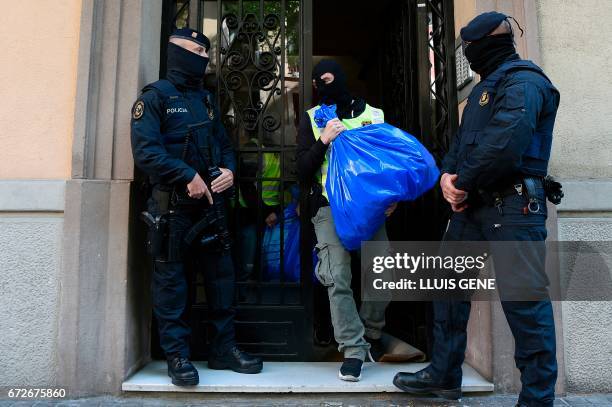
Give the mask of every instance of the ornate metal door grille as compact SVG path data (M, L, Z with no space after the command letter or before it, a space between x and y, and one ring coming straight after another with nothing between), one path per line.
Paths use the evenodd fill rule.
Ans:
M419 118L421 138L440 163L448 149L450 141L458 127L458 114L455 63L455 41L453 0L416 0L418 70ZM448 207L444 202L436 189L422 198L419 204L422 217L426 221L420 226L429 232L425 238L432 240L441 239L448 217Z
M401 0L391 2L380 55L383 78L388 78L383 84L383 105L389 122L412 133L422 141L440 162L448 149L451 138L457 130L458 122L455 59L454 13L452 0ZM390 226L389 234L392 238L404 240L436 240L440 238L446 223L447 208L435 190L416 202L403 206Z
M422 115L423 131L429 130L435 136L431 138L433 151L441 157L448 149L450 140L456 131L458 126L455 53L454 13L452 0L419 0L416 7L419 12L419 22L428 21L427 32L427 47L431 57L423 60L428 62L429 69L422 69L422 73L431 72L427 79L422 82L428 84L429 101L421 100Z
M391 1L386 16L385 28L379 55L383 81L382 86L382 100L386 120L392 124L408 131L420 139L433 153L439 163L447 150L449 142L457 127L457 107L454 65L454 25L452 0L402 0ZM415 202L402 203L386 227L391 240L439 240L442 234L448 217L447 206L437 192L433 190ZM409 307L404 303L393 303L387 315L387 330L399 337L422 349L428 349L427 331L429 304L412 303Z

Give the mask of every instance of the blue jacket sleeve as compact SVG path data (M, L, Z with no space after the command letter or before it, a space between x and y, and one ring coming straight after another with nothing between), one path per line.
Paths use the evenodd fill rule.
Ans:
M458 147L460 143L460 138L461 130L459 130L452 140L450 145L449 150L444 157L442 161L441 174L447 173L452 174L456 174L457 159L457 155Z
M136 102L132 110L131 131L131 140L133 157L136 166L149 176L159 178L162 183L169 184L179 183L188 184L196 174L196 170L191 167L181 160L170 155L163 144L160 131L161 121L162 102L154 91L147 91ZM135 113L138 104L143 111L140 115Z
M458 178L455 185L459 190L470 191L485 188L504 178L509 177L519 172L522 157L532 140L537 124L538 117L542 109L544 100L541 89L534 82L525 79L508 82L504 90L495 101L493 117L478 137L477 146L470 153L458 174Z

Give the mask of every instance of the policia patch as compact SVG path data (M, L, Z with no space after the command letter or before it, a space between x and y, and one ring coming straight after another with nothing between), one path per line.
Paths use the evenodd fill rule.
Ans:
M134 105L132 109L132 115L133 119L137 120L141 118L143 116L144 112L144 103L142 100L138 100Z

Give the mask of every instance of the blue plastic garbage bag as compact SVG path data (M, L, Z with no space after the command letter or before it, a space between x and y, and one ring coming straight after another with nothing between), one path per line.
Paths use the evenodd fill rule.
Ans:
M283 238L284 242L283 256L284 270L284 281L289 282L296 282L300 280L300 254L299 250L300 228L299 218L296 211L297 204L295 202L287 206L284 212L284 234ZM263 277L265 281L280 281L280 255L281 227L280 221L272 227L267 227L264 233L262 254L264 268Z
M343 245L349 250L359 249L362 241L370 240L385 221L385 210L394 202L414 200L432 188L436 183L439 176L439 171L431 154L415 137L386 123L369 125L344 131L333 141L328 152L328 174L325 187L328 195L336 231ZM315 114L315 122L319 128L323 128L329 120L336 118L336 106L323 105Z

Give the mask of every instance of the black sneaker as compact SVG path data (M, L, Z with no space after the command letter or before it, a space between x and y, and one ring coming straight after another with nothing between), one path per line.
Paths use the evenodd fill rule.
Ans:
M365 339L370 345L370 349L368 355L369 359L373 362L379 362L385 354L385 350L382 343L382 339L372 339L366 336L365 335Z
M360 380L361 376L361 371L363 363L360 359L352 358L345 358L343 363L339 371L339 378L345 381L356 382Z
M172 356L167 359L168 367L168 376L171 377L172 383L177 386L196 386L199 382L199 377L197 369L193 365L188 358L177 356Z
M248 374L255 374L260 373L263 367L263 359L250 355L235 346L224 354L211 357L208 362L208 366L210 369L221 370L233 370L234 372Z

